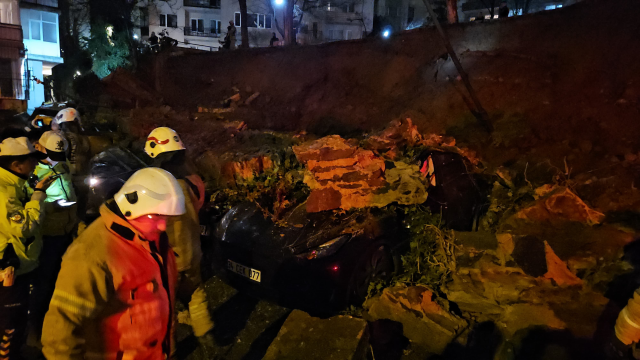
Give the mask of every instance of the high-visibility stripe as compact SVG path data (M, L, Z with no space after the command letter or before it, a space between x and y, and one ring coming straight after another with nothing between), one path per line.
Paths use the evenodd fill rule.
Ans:
M622 314L625 320L632 326L637 329L640 329L640 325L635 322L632 320L631 319L629 315L629 311L627 307L626 307L622 310Z
M87 300L81 298L60 290L55 290L50 304L59 307L72 312L79 315L88 316L92 313L96 306L95 304Z

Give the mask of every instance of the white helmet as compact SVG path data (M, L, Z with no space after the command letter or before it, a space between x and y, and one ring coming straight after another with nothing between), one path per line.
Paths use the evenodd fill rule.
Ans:
M145 147L145 152L152 158L154 158L160 154L166 152L176 151L185 149L185 147L177 133L173 130L167 127L160 127L155 129L148 135Z
M80 117L77 110L73 108L66 108L59 111L53 120L51 124L52 130L58 130L61 123L68 122L77 121L80 126L81 122Z
M46 149L48 157L52 160L57 161L65 161L66 159L65 153L68 147L67 140L59 133L55 131L48 131L43 133L39 140L40 145L41 145Z
M119 208L127 219L134 219L144 215L162 215L173 216L185 214L185 199L181 188L177 180L167 171L157 168L143 168L132 175L118 192L115 194L114 199Z

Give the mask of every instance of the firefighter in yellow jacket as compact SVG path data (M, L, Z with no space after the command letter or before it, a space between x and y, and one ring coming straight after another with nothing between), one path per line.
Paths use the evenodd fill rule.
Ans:
M201 278L200 267L202 256L200 237L200 227L198 213L204 202L204 185L201 179L190 167L185 154L185 147L177 133L169 128L161 127L155 129L149 134L145 146L145 151L154 161L153 165L163 168L173 174L178 180L184 194L186 205L186 213L170 221L167 227L169 241L177 256L177 266L179 273L178 299L188 307L192 327L195 335L205 347L213 345L213 338L211 332L213 325L209 312L205 293Z
M146 360L165 359L170 354L174 291L177 276L174 254L169 246L165 231L169 218L185 214L185 202L180 186L173 176L164 170L156 168L145 168L134 173L114 197L101 206L100 216L75 240L64 255L61 269L49 308L45 318L42 339L44 356L48 359L114 359Z
M45 178L38 182L32 195L28 197L27 179L40 159L47 156L35 150L26 137L4 139L0 145L0 359L4 360L18 358L26 329L31 275L38 265L38 258L42 247L41 226L44 213L43 207L47 189L53 178Z

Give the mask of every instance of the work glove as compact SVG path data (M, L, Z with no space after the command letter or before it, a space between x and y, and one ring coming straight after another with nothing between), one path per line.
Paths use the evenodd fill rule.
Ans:
M631 349L631 345L627 345L620 341L617 336L613 335L611 341L606 345L605 349L605 353L608 360L627 360L631 359L630 354Z

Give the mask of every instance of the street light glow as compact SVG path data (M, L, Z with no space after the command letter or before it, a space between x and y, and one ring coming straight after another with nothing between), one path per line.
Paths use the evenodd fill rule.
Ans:
M284 0L275 0L275 4L279 6L283 5L284 4Z
M383 37L388 38L390 36L390 32L389 30L385 30L383 33Z
M138 39L138 35L136 34L134 34L133 37L136 41Z

